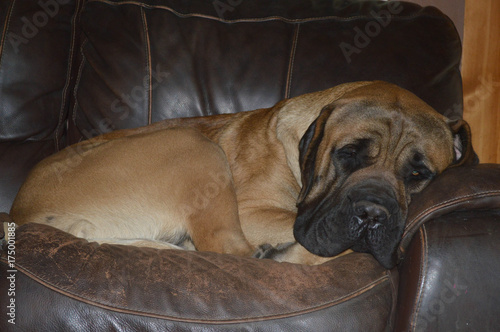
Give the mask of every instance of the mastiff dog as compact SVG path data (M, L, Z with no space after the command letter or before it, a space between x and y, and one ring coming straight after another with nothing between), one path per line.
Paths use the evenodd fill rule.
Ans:
M233 114L167 120L144 127L111 132L69 147L45 159L34 168L21 188L12 207L11 216L17 224L32 222L47 224L92 241L164 248L181 248L257 257L304 264L319 264L351 250L371 253L385 269L396 265L396 250L404 230L407 211L412 195L419 192L434 178L449 167L473 162L475 155L470 144L470 131L466 122L448 120L410 92L389 83L376 81L348 83L327 90L303 95L282 101L271 108Z

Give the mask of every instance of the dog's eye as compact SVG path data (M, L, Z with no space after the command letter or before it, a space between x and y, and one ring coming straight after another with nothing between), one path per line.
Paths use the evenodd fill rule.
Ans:
M433 173L425 167L420 167L422 168L416 168L412 169L407 177L408 181L419 181L431 179L433 177Z
M370 140L368 139L357 139L352 143L345 145L336 151L337 156L340 158L346 158L346 159L350 158L354 159L355 158L363 158L367 156Z
M403 170L402 175L406 182L410 185L410 184L414 185L423 181L432 179L435 175L425 164L423 154L416 152L408 162Z
M353 172L361 168L366 167L370 163L369 152L369 139L362 139L355 141L355 143L348 144L344 146L337 150L333 150L333 159L337 164L341 168L348 172Z
M353 145L347 145L338 151L338 156L342 158L356 158L357 156L357 150L355 146Z

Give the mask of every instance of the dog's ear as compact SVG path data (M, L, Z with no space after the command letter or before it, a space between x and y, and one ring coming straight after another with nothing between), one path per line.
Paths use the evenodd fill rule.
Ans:
M301 172L302 187L297 203L302 202L310 191L314 184L317 172L316 171L316 161L318 148L324 136L325 125L330 115L335 107L332 105L328 105L323 108L318 116L310 125L301 139L299 145L299 161Z
M456 119L454 120L449 120L447 125L449 125L453 135L454 151L454 162L449 166L452 167L472 165L475 165L479 163L479 159L472 146L471 134L471 130L469 124L462 119Z

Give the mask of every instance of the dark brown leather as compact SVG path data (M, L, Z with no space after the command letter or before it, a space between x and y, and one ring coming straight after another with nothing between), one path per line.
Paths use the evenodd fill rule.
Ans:
M426 188L420 193L413 197L409 209L406 228L400 245L399 252L401 258L403 257L407 246L415 234L424 222L437 218L445 214L458 210L466 210L473 211L487 209L500 209L500 165L496 164L481 164L474 166L460 167L448 169L439 176Z
M500 303L498 297L490 294L500 294L500 285L497 277L500 273L500 265L497 258L500 248L500 164L482 164L475 166L452 168L446 171L415 197L410 205L408 223L400 248L402 263L400 267L401 274L396 319L396 331L412 331L495 330L500 324L498 310Z
M41 331L96 330L146 330L224 330L233 331L240 328L272 330L276 329L294 331L303 330L326 331L345 329L361 331L383 331L388 325L396 295L397 273L386 271L368 254L351 254L319 266L306 266L203 252L188 252L91 243L46 225L28 224L20 227L16 233L16 288L20 291L16 294L17 310L16 328ZM3 276L7 269L4 250L0 266ZM0 291L6 295L6 284L2 279ZM5 308L7 297L1 296L0 307ZM0 326L6 326L5 315L0 316Z
M397 320L395 331L496 331L500 325L499 309L500 305L500 292L498 255L500 251L500 210L469 211L460 211L440 216L422 226L411 242L405 259L401 267Z
M54 140L44 140L40 141L16 142L0 142L0 212L4 211L8 213L14 199L15 195L31 169L41 160L52 154L57 150L56 145Z
M423 8L407 3L326 1L318 2L296 0L240 1L220 19L212 1L192 1L188 2L148 0L136 2L93 1L86 4L81 15L82 51L77 66L79 70L72 115L71 138L75 141L115 129L141 126L167 118L227 113L270 107L282 99L356 80L384 80L398 84L414 92L439 111L453 117L460 117L462 112L461 83L459 68L461 50L459 37L451 21L434 8Z
M51 0L29 1L1 0L0 5L0 27L2 34L0 41L0 211L9 212L16 193L32 167L42 159L68 145L64 136L69 106L69 97L72 91L74 82L71 77L73 60L77 48L74 42L74 14L77 7L77 0Z
M68 105L68 99L71 89L69 82L74 46L72 42L72 21L76 6L74 0L56 0L26 1L4 0L0 4L0 26L2 30L2 37L0 51L0 142L32 140L53 140L57 141L61 138Z

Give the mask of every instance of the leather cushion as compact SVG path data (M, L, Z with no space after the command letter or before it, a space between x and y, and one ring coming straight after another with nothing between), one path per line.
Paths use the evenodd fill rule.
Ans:
M307 266L204 252L191 252L91 243L46 225L26 224L17 229L16 236L16 268L18 272L17 289L31 289L19 293L15 300L19 302L16 327L43 329L56 321L87 329L100 328L112 325L119 330L131 325L140 330L152 330L175 326L181 328L219 325L227 328L255 326L267 326L286 327L290 330L301 330L304 324L316 331L329 330L333 327L352 330L383 330L389 323L396 294L395 286L397 275L383 269L370 255L357 253L344 256L320 266ZM0 264L2 271L7 269L5 250ZM6 279L2 278L0 285L6 288Z

